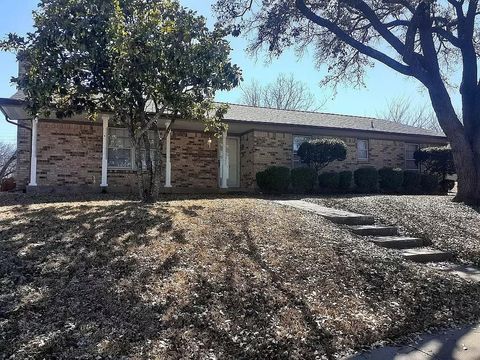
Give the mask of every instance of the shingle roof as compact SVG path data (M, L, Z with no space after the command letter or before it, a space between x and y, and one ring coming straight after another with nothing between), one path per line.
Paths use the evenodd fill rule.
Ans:
M248 122L272 125L306 126L313 127L335 129L379 132L406 135L415 135L436 137L444 139L446 135L434 131L401 124L390 121L368 117L304 111L284 110L235 104L228 103L229 109L224 120L235 122ZM10 98L16 100L25 100L24 92L20 90Z
M412 135L431 136L444 138L444 134L433 131L397 123L391 121L367 117L303 111L281 110L275 109L234 104L229 104L229 109L225 117L226 120L233 121L251 122L275 125L292 125L351 130L370 131Z

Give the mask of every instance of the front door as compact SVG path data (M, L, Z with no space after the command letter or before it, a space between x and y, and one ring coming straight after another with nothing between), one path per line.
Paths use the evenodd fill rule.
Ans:
M236 188L240 187L240 143L239 138L235 137L227 137L227 155L228 173L227 186L230 188ZM220 141L220 147L219 156L221 160L222 150ZM220 177L220 185L222 180ZM219 173L222 174L222 172Z

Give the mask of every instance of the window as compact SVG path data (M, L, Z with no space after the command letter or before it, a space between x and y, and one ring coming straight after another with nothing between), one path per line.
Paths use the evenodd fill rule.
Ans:
M293 149L295 156L301 144L308 141L312 139L312 137L310 136L294 136L293 139Z
M368 161L369 155L369 145L368 140L362 140L358 139L357 142L357 159L363 161Z
M414 153L419 149L419 145L417 144L407 144L409 143L405 144L405 169L408 170L419 170L418 166L415 163Z
M298 155L297 153L299 148L301 144L310 140L312 140L312 137L310 136L295 135L293 138L293 168L297 168L302 166L301 160Z
M108 163L108 167L112 168L127 169L132 169L134 156L133 155L133 149L127 129L113 128L109 128Z

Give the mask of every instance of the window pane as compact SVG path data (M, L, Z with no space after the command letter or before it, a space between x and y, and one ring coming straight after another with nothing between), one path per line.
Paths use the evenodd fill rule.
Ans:
M129 149L109 148L108 151L108 167L127 168L132 168L132 151Z
M358 159L364 160L368 160L368 141L366 140L357 140L357 155Z
M414 153L419 149L419 145L417 144L406 144L405 159L405 168L408 170L418 170L418 166L415 164Z
M306 136L294 136L293 141L293 150L295 154L298 150L301 144L308 141L312 139L312 137Z

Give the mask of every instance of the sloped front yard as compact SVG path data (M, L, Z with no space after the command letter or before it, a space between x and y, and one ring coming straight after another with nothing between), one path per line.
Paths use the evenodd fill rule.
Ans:
M0 198L0 281L0 358L31 358L234 359L296 359L333 358L333 354L436 326L444 326L479 319L480 287L423 266L404 262L392 252L374 246L314 215L275 205L265 200L228 198L222 199L175 200L153 205L144 205L130 200L109 200L100 198L80 201L56 199L31 201L27 198L7 196Z
M405 232L411 235L423 238L429 242L435 247L445 251L449 251L455 254L458 260L480 266L480 208L452 202L452 197L448 196L391 196L380 195L376 196L356 196L309 199L305 199L319 204L375 216L380 221L386 224L399 226Z

